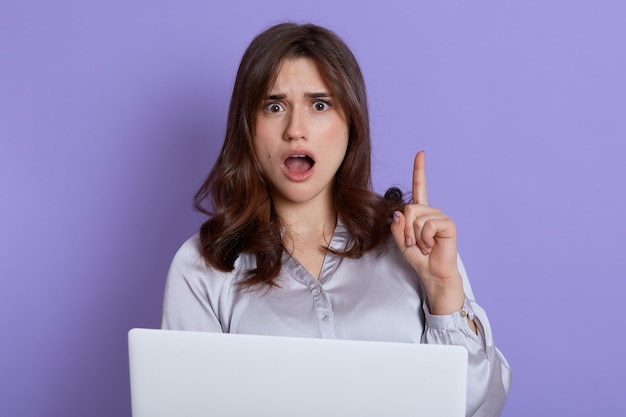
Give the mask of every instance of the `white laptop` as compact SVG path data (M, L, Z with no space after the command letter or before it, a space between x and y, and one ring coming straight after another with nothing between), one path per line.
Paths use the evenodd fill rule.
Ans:
M464 417L467 379L467 351L464 347L381 342L334 340L142 329L132 329L129 333L131 396L133 417L238 417L249 416L272 417L388 417L424 417Z

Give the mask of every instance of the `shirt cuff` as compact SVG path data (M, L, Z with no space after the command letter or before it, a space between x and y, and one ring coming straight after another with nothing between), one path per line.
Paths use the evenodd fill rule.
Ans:
M465 297L463 307L459 310L447 315L432 315L429 308L427 298L423 304L423 309L428 326L432 329L439 330L451 330L463 328L468 328L469 326L468 320L474 319L475 315L474 311L467 297Z

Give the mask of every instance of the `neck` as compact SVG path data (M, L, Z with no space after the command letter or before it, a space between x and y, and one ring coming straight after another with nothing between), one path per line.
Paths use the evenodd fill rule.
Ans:
M331 199L314 200L304 203L297 203L285 201L274 201L274 206L284 228L284 240L285 246L289 249L306 247L313 248L324 246L329 244L336 225L337 214Z

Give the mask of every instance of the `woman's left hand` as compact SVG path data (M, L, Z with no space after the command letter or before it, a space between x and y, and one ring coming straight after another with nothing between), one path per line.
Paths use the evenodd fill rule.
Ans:
M457 265L457 233L455 223L441 211L428 205L425 172L425 153L421 150L415 157L413 174L412 193L413 202L405 206L403 212L395 211L391 231L397 244L408 261L419 274L423 281L428 295L431 314L442 315L449 314L460 309L464 301L464 294L462 278Z

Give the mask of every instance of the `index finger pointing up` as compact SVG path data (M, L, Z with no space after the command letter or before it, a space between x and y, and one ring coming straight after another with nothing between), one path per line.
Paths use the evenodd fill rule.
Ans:
M427 197L427 193L425 171L425 155L424 151L419 151L416 155L414 162L412 193L413 203L416 204L428 205Z

